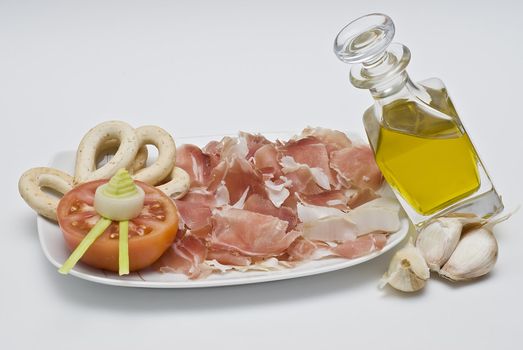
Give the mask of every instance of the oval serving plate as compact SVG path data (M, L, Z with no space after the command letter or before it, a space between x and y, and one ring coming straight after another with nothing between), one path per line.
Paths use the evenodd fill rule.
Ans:
M70 274L76 277L98 283L126 287L163 288L194 288L239 285L288 279L319 274L338 270L360 264L380 256L400 243L406 236L409 230L409 221L402 216L400 230L389 235L387 243L382 250L356 259L329 258L301 263L295 267L274 271L249 271L245 272L231 271L219 274L215 273L206 278L198 280L190 280L184 274L168 273L162 273L151 269L147 269L124 276L119 276L118 274L89 267L85 264L79 263L71 270ZM42 249L48 260L56 267L60 267L70 254L57 224L38 215L37 222L38 233ZM72 173L74 168L75 151L64 151L56 154L51 161L50 166ZM178 144L190 143L202 146L214 139L220 139L223 135L204 136L180 138L176 139ZM263 135L270 139L282 138L287 139L294 134L288 132L274 133L263 133Z

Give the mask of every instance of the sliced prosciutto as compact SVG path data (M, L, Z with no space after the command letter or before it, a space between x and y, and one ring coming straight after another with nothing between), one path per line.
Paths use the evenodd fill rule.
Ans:
M300 237L294 241L288 249L287 253L289 256L289 261L299 261L306 260L312 257L313 254L317 247L317 246L314 242L304 238Z
M269 215L265 215L245 210L231 208L216 213L213 217L213 228L210 241L213 247L239 252L244 255L250 256L265 257L277 256L284 252L296 238L302 235L296 231L287 232L288 222L279 219Z
M262 174L252 167L252 166L246 159L234 157L232 160L223 160L213 171L213 182L208 186L212 190L216 190L220 184L224 184L228 191L231 204L238 202L247 190L249 194L255 193L261 195L266 195L264 182Z
M329 154L334 151L346 148L351 148L352 144L351 140L347 136L346 134L340 131L329 129L317 127L318 128L312 128L308 127L302 131L300 137L306 137L311 136L318 140L325 145L327 150Z
M269 200L259 195L254 194L248 198L244 205L244 209L250 211L261 214L268 215L279 218L279 219L288 222L287 231L291 230L297 225L298 221L298 217L296 211L289 207L283 206L277 207Z
M326 190L324 189L317 184L318 181L308 169L304 168L298 168L285 174L286 178L290 180L292 185L291 185L290 189L292 193L306 194L310 195L323 193L322 192Z
M280 164L282 165L282 172L292 179L295 178L294 175L295 173L302 172L302 176L306 175L324 190L330 190L330 179L326 172L322 169L317 167L310 167L309 165L296 162L294 158L290 156L285 156L281 158Z
M279 161L280 155L274 144L266 144L257 149L253 156L254 160L254 164L255 168L263 174L270 174L270 177L278 177L282 174L281 167Z
M191 181L191 187L206 186L211 179L211 169L212 171L211 159L208 155L204 154L201 149L194 145L189 144L185 144L177 148L176 157L176 166L177 166L183 169L189 174Z
M292 140L279 148L283 155L284 156L292 158L293 161L299 164L305 165L312 169L316 169L316 171L321 171L328 180L328 183L334 183L334 181L329 164L329 155L326 146L318 141L315 137L307 137L299 140ZM329 189L329 187L323 186L324 188Z
M246 157L248 159L249 159L254 156L255 153L262 147L266 145L270 145L272 143L262 135L260 134L252 134L245 132L240 132L239 134L239 138L244 139L248 150Z
M210 168L213 169L220 162L221 156L222 144L218 141L215 140L211 141L206 145L202 148L202 153L209 158L208 163L210 164Z
M261 135L241 132L238 137L227 137L210 142L201 149L194 145L182 145L178 148L176 164L187 172L191 179L191 188L183 198L175 200L180 217L179 237L173 245L154 265L162 271L182 273L191 278L203 278L213 271L224 273L231 270L242 271L257 270L266 271L290 267L303 261L335 256L352 259L380 250L385 246L388 234L400 229L399 204L388 196L382 186L383 179L369 147L350 140L344 132L322 128L306 128L298 135L287 141L279 140L273 142Z
M383 249L387 241L386 234L380 233L375 233L359 237L357 239L343 242L330 250L334 253L339 256L351 259L357 258L371 253Z
M154 265L162 272L177 272L182 273L193 279L197 278L206 273L205 269L202 269L202 265L206 258L207 252L207 248L201 240L189 234L185 234L182 239L177 239L173 245L166 251Z
M342 210L348 210L349 208L348 202L351 197L347 195L346 190L333 190L331 191L324 191L317 194L306 194L302 193L298 194L299 201L303 203L317 206L332 207Z
M210 224L210 219L212 215L212 208L214 207L216 198L214 194L205 190L197 189L193 189L186 194L182 199L175 200L176 205L182 222L189 230L198 230Z
M369 188L373 190L376 190L381 187L383 180L382 175L375 161L372 150L367 146L359 146L346 148L335 151L331 154L330 166L335 170L342 179L360 189Z

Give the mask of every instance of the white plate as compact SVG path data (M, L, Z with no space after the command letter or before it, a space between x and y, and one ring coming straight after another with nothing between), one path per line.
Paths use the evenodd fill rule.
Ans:
M305 262L295 267L283 270L266 272L258 271L251 271L245 272L231 271L221 274L213 274L205 279L197 280L189 280L184 274L162 273L149 269L125 276L93 268L79 262L69 273L73 276L98 283L129 287L164 288L193 288L238 285L288 279L324 273L345 268L363 263L379 256L390 250L404 239L409 230L409 221L402 217L400 230L390 235L386 246L380 251L356 259L328 258L321 260ZM54 266L60 267L70 254L57 224L39 216L37 220L37 224L40 242L45 255ZM49 165L72 173L74 165L74 151L67 151L56 154ZM178 144L191 143L202 146L212 139L219 139L217 135L186 138L177 138ZM268 133L264 136L272 139L279 138L286 139L290 137L290 133Z

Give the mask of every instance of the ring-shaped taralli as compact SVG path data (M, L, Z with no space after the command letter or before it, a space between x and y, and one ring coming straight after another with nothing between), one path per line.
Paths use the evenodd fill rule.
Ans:
M58 205L59 199L52 195L43 191L42 188L48 188L57 192L63 195L73 188L73 177L70 175L60 170L46 167L31 168L23 174L20 179L18 185L20 194L29 206L39 214L52 220L57 220L56 209Z
M74 182L77 184L100 179L109 178L115 174L118 169L125 168L129 170L137 154L140 147L135 131L131 126L124 122L118 121L109 121L100 124L91 129L83 138L79 146L76 157L75 173ZM106 141L113 139L117 139L120 145L112 159L100 168L96 169L96 157L97 151Z
M188 191L190 187L190 177L188 173L183 169L178 167L174 167L173 170L167 179L164 179L168 181L163 184L155 187L160 190L173 199L178 199L184 196Z
M140 147L134 160L130 166L129 172L132 174L136 173L139 170L145 167L147 161L148 155L148 151L146 145ZM103 143L96 152L96 163L98 164L101 156L105 154L115 154L119 147L120 143L117 139L110 139Z
M142 169L146 166L147 158L148 160L148 151L146 146L145 145L141 147L140 147L134 160L132 164L131 165L131 174L133 174Z
M171 135L161 128L154 126L143 126L135 129L139 144L140 147L150 144L155 146L158 150L158 156L154 163L136 172L133 176L134 180L138 180L154 186L167 177L172 171L174 167L176 154L176 148L175 143Z

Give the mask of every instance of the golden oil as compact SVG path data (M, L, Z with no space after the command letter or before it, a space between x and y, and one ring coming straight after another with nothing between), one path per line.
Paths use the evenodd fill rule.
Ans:
M399 99L383 106L377 146L375 152L376 160L386 179L419 214L428 215L438 211L474 193L481 186L477 167L478 159L474 148L467 134L462 127L454 107L445 89L438 90L426 88L426 92L431 98L431 104L423 104L413 100Z
M419 108L412 102L395 101L392 105L384 108L384 125L380 126L378 142L376 153L376 160L386 179L418 213L425 215L432 214L468 196L479 188L480 182L477 165L478 159L473 146L466 132L462 132L454 120L434 118ZM387 125L404 125L408 120L412 133L390 129Z

